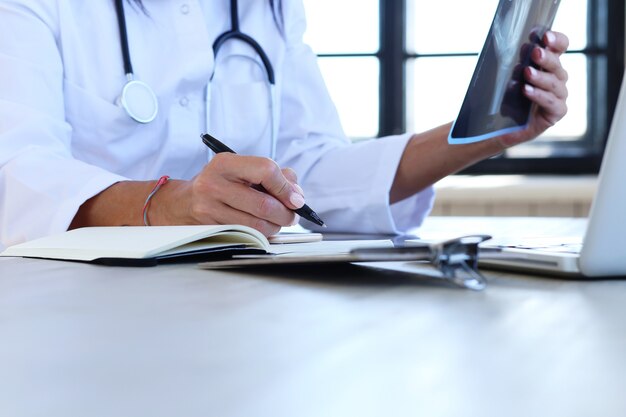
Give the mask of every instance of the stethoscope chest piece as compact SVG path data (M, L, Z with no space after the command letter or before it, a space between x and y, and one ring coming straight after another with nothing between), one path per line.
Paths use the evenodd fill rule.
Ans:
M119 103L132 119L140 123L149 123L156 119L158 111L158 100L153 90L144 82L136 80L130 80L125 84L120 98Z

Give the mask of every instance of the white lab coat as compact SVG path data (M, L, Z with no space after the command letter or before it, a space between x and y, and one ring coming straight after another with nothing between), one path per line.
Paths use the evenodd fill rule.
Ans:
M149 84L157 94L160 108L157 120L145 126L134 121L115 103L125 82L119 36L113 0L0 0L0 247L66 230L81 203L118 181L155 179L162 175L190 180L212 156L198 136L207 129L241 154L270 155L270 103L265 73L249 47L236 41L227 42L220 52L210 95L210 119L207 126L205 88L215 66L211 43L231 25L228 0L144 0L147 15L126 4L130 52L136 77ZM320 214L331 230L376 233L395 233L420 224L432 205L432 188L390 207L387 198L399 159L409 137L405 135L352 145L345 136L317 66L315 54L301 40L306 26L302 0L283 0L284 34L279 33L266 0L241 0L240 5L241 28L263 46L276 70L279 119L277 162L296 170L308 204Z

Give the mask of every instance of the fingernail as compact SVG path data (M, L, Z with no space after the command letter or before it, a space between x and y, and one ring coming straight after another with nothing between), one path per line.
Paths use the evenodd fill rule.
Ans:
M551 44L555 42L556 41L556 37L554 33L549 31L546 34L546 38L548 42L549 43Z
M525 84L524 88L527 94L532 94L534 91L534 87L528 84Z
M530 72L531 76L532 77L534 78L537 74L537 70L531 66L528 67Z
M301 195L297 193L292 193L289 198L289 200L293 206L297 208L301 208L305 203L304 197Z
M296 183L293 184L297 192L303 196L304 196L304 192L302 188Z

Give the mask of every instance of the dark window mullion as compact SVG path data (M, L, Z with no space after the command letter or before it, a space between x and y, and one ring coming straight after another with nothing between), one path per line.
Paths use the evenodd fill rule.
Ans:
M406 128L405 103L405 73L404 64L406 31L405 0L380 0L380 50L379 54L380 60L380 121L379 136L383 136L403 133Z

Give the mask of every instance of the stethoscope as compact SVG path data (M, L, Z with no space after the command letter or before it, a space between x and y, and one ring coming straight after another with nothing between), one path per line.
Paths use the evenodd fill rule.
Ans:
M142 81L135 79L130 54L123 0L115 0L124 69L127 80L118 99L118 103L132 119L139 123L146 124L155 120L159 111L158 98L150 86ZM275 160L277 138L278 114L275 104L277 100L276 93L276 83L274 69L268 56L260 45L251 37L240 31L238 8L238 0L230 0L231 29L218 36L213 44L214 60L217 65L217 57L221 48L227 41L235 39L243 42L252 48L258 56L267 75L270 93L271 123L271 142L270 157ZM206 123L209 124L210 116L211 92L211 84L215 74L215 68L206 86Z

